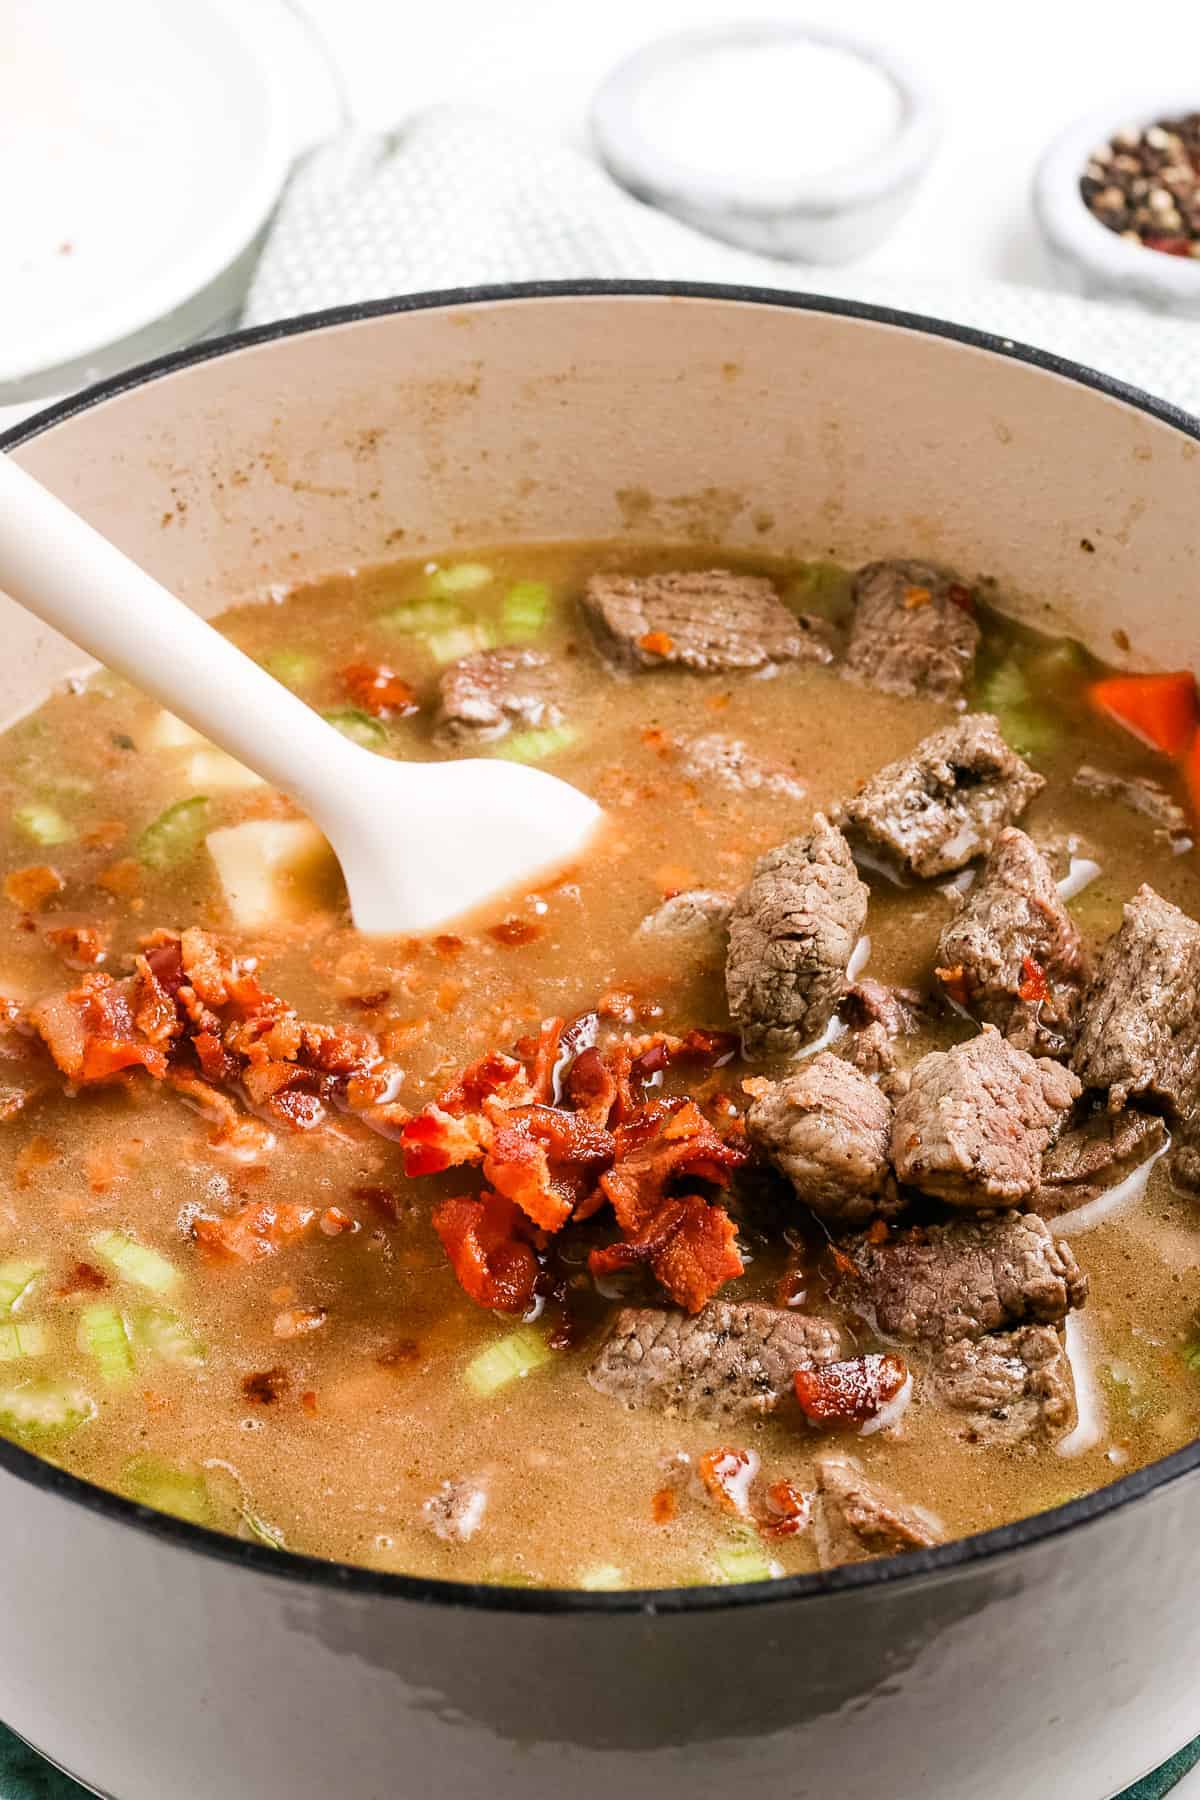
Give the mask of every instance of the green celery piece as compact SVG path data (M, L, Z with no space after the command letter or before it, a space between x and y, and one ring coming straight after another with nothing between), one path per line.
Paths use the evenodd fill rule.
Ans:
M493 754L502 759L527 763L541 762L571 747L578 740L579 732L569 724L514 733L497 745Z
M138 1308L133 1319L133 1335L137 1345L161 1361L180 1366L200 1366L207 1360L207 1348L187 1328L181 1319L168 1309L156 1307Z
M1034 756L1053 747L1060 735L1056 722L1040 706L1023 669L1012 658L1006 658L983 677L977 685L976 703L981 709L995 714L1007 741L1022 755Z
M112 1305L97 1303L84 1308L79 1315L78 1340L80 1349L96 1361L102 1380L109 1386L121 1386L128 1382L133 1373L133 1360L127 1328L122 1314Z
M13 1259L0 1264L0 1318L9 1317L40 1275L45 1271L43 1265L21 1259Z
M537 636L543 631L549 619L552 603L552 590L546 582L526 580L515 583L507 592L502 604L500 621L502 637L508 642L528 640Z
M477 562L444 565L434 570L429 579L430 592L438 596L452 595L476 591L490 584L494 578L492 568Z
M712 1558L722 1582L732 1584L773 1579L779 1573L767 1556L756 1533L748 1529L737 1533L713 1547Z
M552 1354L542 1333L523 1325L479 1353L468 1363L464 1371L464 1380L471 1392L481 1398L488 1397L513 1381L524 1377L549 1361Z
M0 1322L0 1361L6 1362L45 1354L49 1344L49 1339L45 1327L39 1320L9 1320Z
M604 1564L587 1569L578 1576L577 1584L580 1589L586 1591L610 1591L622 1589L628 1585L622 1571L614 1565Z
M1192 1340L1185 1347L1182 1353L1182 1357L1185 1365L1192 1372L1200 1373L1200 1341Z
M91 1241L93 1249L121 1275L161 1296L165 1296L175 1289L182 1278L179 1270L161 1254L121 1232L110 1230L96 1235Z
M377 615L377 623L386 629L406 636L425 637L433 633L444 632L468 621L470 616L462 603L443 597L408 599Z
M126 1467L123 1476L123 1490L128 1497L143 1505L197 1524L211 1523L213 1516L206 1483L203 1475L148 1455L135 1457Z
M427 649L435 662L442 666L458 661L466 656L492 647L495 637L493 629L483 622L474 622L427 635L424 641Z
M322 713L323 718L351 741L373 751L381 750L388 743L388 732L384 726L362 709L353 707L341 707L328 710Z
M284 1535L280 1529L254 1512L249 1506L242 1506L240 1516L248 1534L272 1548L279 1550L287 1548Z
M14 825L27 837L39 845L50 846L62 845L73 840L77 834L74 827L51 805L39 803L30 803L14 810L13 819Z
M276 679L290 688L301 688L310 685L317 677L320 671L320 661L315 655L297 650L280 650L266 655L262 660L262 666Z
M72 1383L41 1380L19 1386L0 1389L0 1434L25 1438L66 1434L95 1416L97 1407L85 1390Z
M849 612L852 604L853 577L849 571L833 561L815 560L807 563L786 585L784 598L789 607L797 613L815 613L823 617L835 620Z
M1029 660L1029 668L1044 681L1058 682L1088 674L1094 665L1084 647L1072 638L1055 641L1036 651Z
M167 869L185 861L196 852L208 831L208 796L193 796L172 804L143 830L136 843L137 856L142 863L154 869Z

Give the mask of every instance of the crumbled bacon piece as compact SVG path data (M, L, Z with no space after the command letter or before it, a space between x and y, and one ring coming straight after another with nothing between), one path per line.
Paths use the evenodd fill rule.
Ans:
M670 1523L676 1516L678 1505L676 1493L671 1487L664 1487L655 1492L651 1500L651 1514L654 1523L659 1525Z
M404 717L420 709L411 685L388 666L380 664L352 664L339 671L339 679L348 699L375 718Z
M785 1478L772 1483L767 1487L764 1498L763 1515L759 1521L760 1529L772 1536L779 1537L796 1535L809 1525L812 1509L812 1496Z
M142 1067L158 1078L165 1076L167 1064L162 1050L139 1037L131 1008L129 988L100 973L86 976L78 988L44 1001L32 1009L30 1017L62 1072L78 1085L102 1081L127 1068Z
M896 1355L873 1353L819 1366L805 1366L794 1373L794 1384L797 1400L809 1421L818 1425L861 1424L877 1416L882 1409L899 1394L909 1377L908 1365Z
M743 1273L744 1266L736 1250L736 1228L723 1208L711 1205L698 1195L666 1198L640 1230L623 1240L590 1252L588 1265L594 1275L609 1275L639 1264L647 1264L673 1299L691 1314L699 1311L724 1282Z
M105 960L107 952L106 934L99 928L80 925L68 925L46 930L46 938L69 966L80 970L98 967Z
M751 1519L750 1489L761 1463L757 1453L749 1450L723 1447L706 1452L698 1461L697 1473L706 1492L721 1510L743 1519Z
M241 1383L243 1395L252 1403L265 1406L277 1403L285 1394L290 1383L288 1371L279 1365L268 1370L246 1376Z
M101 1291L109 1285L108 1277L92 1264L82 1261L76 1263L55 1290L59 1297L68 1298L80 1293Z
M581 1115L562 1112L548 1105L534 1105L509 1112L495 1134L484 1160L483 1174L494 1188L516 1202L537 1225L554 1232L564 1224L582 1195L580 1177L589 1177L598 1166L611 1162L614 1151L613 1136Z
M215 1259L249 1263L273 1254L282 1246L302 1237L317 1216L314 1208L290 1202L259 1201L251 1203L231 1215L220 1217L201 1216L194 1220L192 1231L201 1248Z
M50 898L64 889L65 883L58 871L49 865L32 865L11 872L4 880L3 889L6 898L16 906L27 912L36 911Z
M454 1197L437 1204L431 1219L460 1285L477 1304L494 1310L525 1312L532 1301L538 1266L531 1246L519 1236L521 1216L516 1206L502 1195L486 1190L480 1198Z
M520 946L535 940L543 931L542 925L537 922L524 919L516 915L512 915L488 928L488 935L500 944L507 946Z
M1048 988L1046 970L1033 958L1027 954L1022 960L1022 977L1018 990L1019 997L1023 1002L1034 1003L1042 1002L1047 998Z
M692 1103L657 1102L645 1107L629 1124L618 1126L615 1136L615 1166L601 1178L601 1185L623 1231L635 1234L657 1209L670 1182L677 1178L704 1179L720 1186L727 1185L731 1172L746 1162L748 1152L726 1142Z

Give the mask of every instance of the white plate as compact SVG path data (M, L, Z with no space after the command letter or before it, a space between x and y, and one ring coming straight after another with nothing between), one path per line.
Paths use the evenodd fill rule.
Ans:
M0 0L0 386L6 399L52 391L113 361L112 350L136 337L139 355L161 346L138 336L181 312L189 316L168 333L171 341L209 329L229 308L220 281L248 252L268 219L286 176L294 145L286 100L258 0Z

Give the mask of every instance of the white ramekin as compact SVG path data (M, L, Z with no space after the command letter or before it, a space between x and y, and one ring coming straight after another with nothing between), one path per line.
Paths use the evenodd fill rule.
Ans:
M680 33L652 42L620 63L605 80L592 102L591 127L597 151L615 179L637 196L710 235L754 251L783 258L837 264L865 253L889 233L911 198L935 150L939 135L939 109L924 82L889 50L841 29L776 20L737 22ZM643 84L674 64L721 46L738 49L804 41L847 52L884 74L899 94L902 115L894 137L853 165L815 178L785 169L775 169L752 181L743 174L720 178L698 171L638 129L633 101Z
M1140 130L1160 119L1186 114L1200 107L1200 79L1184 98L1174 92L1157 96L1143 92L1118 98L1074 123L1053 142L1043 156L1034 179L1033 206L1043 237L1062 277L1086 296L1128 300L1178 316L1200 318L1200 260L1173 256L1136 243L1105 227L1086 206L1079 185L1091 152L1126 126Z

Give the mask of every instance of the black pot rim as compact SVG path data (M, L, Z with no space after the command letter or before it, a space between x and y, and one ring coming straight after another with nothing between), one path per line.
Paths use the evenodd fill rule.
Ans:
M743 1585L608 1591L506 1588L381 1572L248 1542L149 1509L60 1469L18 1444L0 1438L0 1468L28 1484L177 1547L286 1582L427 1605L556 1616L582 1614L683 1614L739 1606L776 1606L858 1589L890 1587L937 1579L1046 1542L1157 1492L1200 1468L1200 1440L1062 1506L942 1545L866 1563ZM0 451L10 451L78 414L133 388L223 355L272 341L387 315L527 299L614 297L677 298L739 303L834 315L948 339L1070 380L1133 407L1200 442L1200 418L1099 371L1013 340L919 314L836 298L752 286L648 281L586 280L502 284L434 291L342 306L234 332L140 364L40 411L0 436Z

